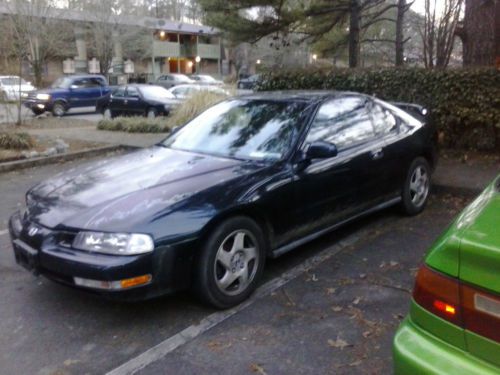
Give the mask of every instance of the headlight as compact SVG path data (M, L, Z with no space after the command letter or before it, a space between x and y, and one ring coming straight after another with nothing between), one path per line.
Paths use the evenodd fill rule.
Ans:
M117 255L134 255L152 252L154 248L154 244L152 239L149 235L141 234L107 233L95 232L79 232L73 242L73 248L95 252Z
M40 100L44 100L45 101L50 99L50 95L49 94L45 94L41 93L36 95L36 99Z

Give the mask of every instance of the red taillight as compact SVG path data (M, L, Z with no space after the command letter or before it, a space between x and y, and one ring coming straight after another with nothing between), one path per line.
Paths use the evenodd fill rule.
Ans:
M413 295L414 301L427 310L440 317L450 322L470 331L498 342L500 342L500 297L466 284L460 283L458 279L453 278L433 270L426 266L420 268L417 277Z
M417 276L413 296L415 301L420 305L429 311L440 317L457 325L461 325L462 321L460 307L460 286L457 280L432 270L426 266L420 268Z

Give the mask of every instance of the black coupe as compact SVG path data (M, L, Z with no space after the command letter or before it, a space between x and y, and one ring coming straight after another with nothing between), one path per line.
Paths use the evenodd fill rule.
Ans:
M361 94L340 92L273 92L228 99L212 107L155 146L69 170L35 186L26 194L26 209L13 215L8 223L16 260L30 270L67 285L122 298L142 299L192 287L203 300L219 308L234 306L249 296L258 284L267 257L276 257L352 220L398 203L405 213L413 215L422 211L427 201L431 173L436 163L435 130L418 111L412 115L391 104Z
M96 108L97 112L102 113L104 117L110 119L119 116L145 116L149 118L154 118L158 116L167 116L175 106L180 105L180 100L166 89L160 86L143 84L134 84L130 85L117 87L109 94L99 99Z

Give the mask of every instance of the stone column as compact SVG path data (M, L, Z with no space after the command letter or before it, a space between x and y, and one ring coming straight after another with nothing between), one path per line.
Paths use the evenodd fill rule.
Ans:
M123 51L122 44L120 38L120 34L118 30L113 30L112 34L113 42L113 51L114 55L112 60L113 72L113 73L118 74L116 73L121 74L124 72L124 68L123 63L124 65L123 56Z
M85 37L85 28L78 26L74 27L75 41L76 39L77 56L75 56L75 73L88 73L88 64L87 51Z

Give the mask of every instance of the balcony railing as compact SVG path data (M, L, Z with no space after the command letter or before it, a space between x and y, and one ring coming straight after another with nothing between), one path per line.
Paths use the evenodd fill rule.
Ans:
M197 48L196 44L179 44L175 42L154 41L153 48L155 58L156 57L191 57L199 56L206 59L219 59L221 52L220 46L215 44L204 44L200 43Z
M200 44L202 43L198 44L198 51L197 55L201 57L202 58L215 59L219 59L221 54L220 47L217 43L217 45L211 44Z
M159 57L175 57L180 56L180 46L179 44L174 42L154 41L153 46L154 56Z

